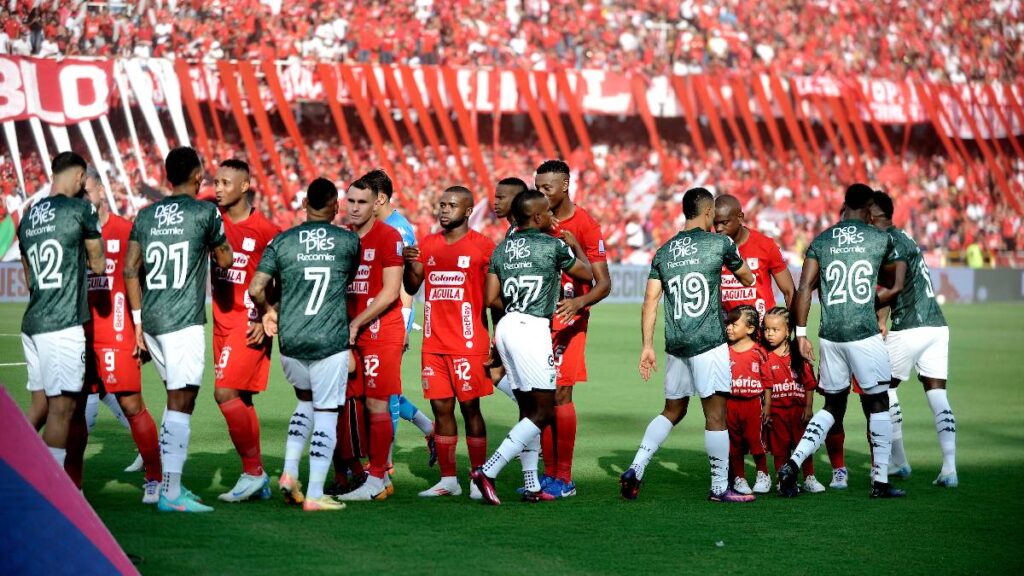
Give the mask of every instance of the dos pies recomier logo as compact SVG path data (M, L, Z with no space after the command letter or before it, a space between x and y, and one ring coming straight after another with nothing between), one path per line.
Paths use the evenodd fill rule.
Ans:
M692 245L692 239L688 237L673 241L670 248L674 259L684 258L690 256L698 251L697 247Z

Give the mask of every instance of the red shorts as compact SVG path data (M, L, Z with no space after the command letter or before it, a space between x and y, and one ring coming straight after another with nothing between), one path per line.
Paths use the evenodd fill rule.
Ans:
M553 350L556 372L556 386L573 386L579 382L585 382L587 378L587 371L585 357L586 338L587 334L585 326L571 325L552 333Z
M745 454L760 455L765 453L765 449L762 436L762 404L759 396L747 399L739 399L730 397L727 401L727 425L730 442L730 454Z
M133 349L97 346L90 349L90 353L86 354L85 386L90 389L90 393L98 393L101 389L109 393L130 393L141 392L141 372L138 360L133 354Z
M422 382L424 397L429 400L440 400L455 397L460 403L490 395L493 391L493 384L484 367L489 354L465 355L457 355L422 353Z
M376 345L358 346L353 350L357 364L357 383L350 378L350 396L387 400L390 396L402 394L401 373L401 362L404 346L400 344L374 344Z
M213 341L215 364L215 387L257 393L266 391L271 361L272 340L268 338L259 347L250 347L247 343L247 337L244 332L236 331L226 335L214 334Z
M777 455L789 455L796 447L803 435L806 425L802 420L804 408L800 406L777 408L771 408L771 423L768 429L768 445L772 454Z

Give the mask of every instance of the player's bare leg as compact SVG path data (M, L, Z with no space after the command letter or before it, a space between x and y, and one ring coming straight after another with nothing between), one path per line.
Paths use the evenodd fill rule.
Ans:
M303 504L304 497L299 479L299 461L313 430L313 399L312 390L301 390L296 388L295 393L297 400L297 405L289 420L283 469L278 485L287 502L294 504Z
M143 502L149 504L155 504L159 498L159 489L162 473L158 431L156 425L143 400L141 393L137 392L119 393L115 395L117 401L129 424L132 436L143 462L145 473L144 495Z
M258 421L254 423L256 416L253 406L253 392L221 387L214 390L214 397L227 423L229 434L242 463L243 469L241 476L232 490L219 496L221 501L240 502L255 497L262 499L269 498L269 480L263 468L259 443Z
M64 469L78 489L82 489L84 466L84 456L90 431L86 421L85 412L87 403L85 394L79 394L71 420L69 424L66 457L64 464Z
M71 420L77 407L80 395L65 393L58 396L47 397L47 414L42 436L52 455L62 468L66 459L68 436L71 424Z
M667 438L672 429L686 416L689 401L689 397L675 399L666 399L663 411L650 422L644 434L637 452L631 465L620 477L620 489L622 497L628 500L635 500L642 484L646 468L661 445Z
M494 488L494 480L507 463L519 456L523 466L526 483L524 498L533 501L543 499L539 481L536 476L539 442L542 428L551 422L554 413L555 393L551 390L533 390L529 392L516 392L522 418L510 431L500 446L481 468L475 469L472 476L486 503L499 506L500 501Z
M48 405L48 401L44 390L38 390L31 393L31 402L27 416L30 423L37 432L43 429L47 419L49 410Z
M955 462L956 446L956 421L948 400L946 388L947 381L943 379L920 377L930 407L933 413L935 425L943 458L943 464L939 475L933 483L937 486L954 488L958 486L958 480Z

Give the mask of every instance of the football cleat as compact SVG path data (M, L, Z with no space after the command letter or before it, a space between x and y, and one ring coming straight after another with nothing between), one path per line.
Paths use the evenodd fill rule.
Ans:
M803 490L809 493L822 493L826 491L825 487L812 475L806 477L803 484Z
M909 463L903 465L889 470L888 475L891 478L908 479L911 475L912 470Z
M160 498L160 481L156 480L149 480L143 486L144 494L142 500L143 503L148 505L157 504Z
M556 497L542 490L537 492L529 491L525 491L522 495L522 501L532 503L537 503L547 501L552 501L556 499Z
M627 500L636 500L638 496L639 490L643 483L641 479L637 477L636 470L632 468L628 468L620 477L620 493L623 498Z
M190 490L183 486L181 486L180 489L181 494L190 499L195 501L199 503L203 503L203 498L197 495Z
M287 473L282 473L279 478L278 487L285 499L286 503L297 505L302 504L304 500L304 496L302 492L302 485L300 481Z
M462 490L461 487L457 481L448 481L442 480L434 486L417 494L419 497L428 498L447 496L458 496L462 494Z
M493 484L493 480L489 478L483 473L482 468L476 468L471 473L471 479L480 491L484 503L497 506L501 504Z
M438 458L435 438L433 434L425 436L425 439L428 451L428 467L433 467L436 463Z
M141 454L137 454L135 459L129 466L124 469L124 472L129 473L138 472L143 470L144 464L142 459Z
M376 492L371 488L371 482L368 481L358 488L342 495L336 498L341 501L371 501L376 500L381 501L386 500L389 494L386 487Z
M713 491L709 491L708 501L716 502L742 503L755 501L755 497L751 494L741 494L732 489L727 489L719 493Z
M559 480L560 488L560 493L559 498L566 498L575 496L577 493L576 485L574 481L571 480L567 482Z
M958 487L958 477L955 472L950 474L940 474L933 483L933 485L941 487L952 488Z
M797 485L797 480L798 468L791 459L785 463L780 469L777 474L779 482L779 492L781 496L789 498L796 497L799 493L799 489Z
M304 499L302 506L305 512L334 511L339 511L346 508L346 504L337 500L330 496L325 495L318 498L312 499Z
M748 495L752 494L752 490L748 483L746 479L742 477L735 477L733 484L733 490L739 494Z
M172 500L161 494L157 504L157 509L162 512L207 513L215 510L211 507L207 506L191 498L190 499L183 489L181 493L177 499Z
M256 494L251 497L251 500L268 500L272 498L270 486L269 477L267 479L260 491Z
M219 495L218 499L225 502L242 502L254 497L258 496L269 483L269 477L264 473L258 476L242 473L235 486L228 492Z
M331 496L338 496L347 492L350 490L350 483L347 479L343 482L338 480L333 481L330 485L324 487L324 494Z
M756 494L765 494L771 491L771 477L766 473L758 470L756 477L755 483L751 491Z
M831 488L839 490L844 490L848 488L848 471L846 467L841 467L833 470L832 479L829 486Z
M891 484L875 481L868 496L873 499L885 499L898 498L906 496L906 491L892 487Z

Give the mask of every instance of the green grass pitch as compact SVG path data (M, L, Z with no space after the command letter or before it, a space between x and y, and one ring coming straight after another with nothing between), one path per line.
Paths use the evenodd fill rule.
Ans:
M900 501L872 501L867 498L869 466L862 415L853 402L847 420L847 458L851 473L850 490L785 500L769 494L746 506L705 502L709 480L698 403L652 461L638 502L619 500L617 477L629 464L648 421L660 411L663 400L660 379L644 384L637 375L639 306L603 304L594 309L588 344L589 382L578 387L575 398L580 419L575 465L579 496L563 501L534 505L517 502L513 490L521 480L517 463L510 464L497 486L506 503L497 509L467 499L421 500L415 494L436 482L437 470L427 468L424 443L413 425L402 423L396 453L396 494L384 503L354 503L340 513L311 515L286 506L277 495L269 502L218 504L216 495L232 486L241 468L212 397L211 352L207 351L207 377L195 413L184 482L217 508L208 515L161 514L141 504L140 476L121 472L134 456L132 440L103 407L87 451L85 495L126 551L144 558L138 568L146 574L375 573L407 574L447 572L593 574L669 572L717 574L907 573L912 574L1022 573L1022 497L1016 492L1024 478L1024 379L1021 352L1024 307L1017 305L946 306L952 330L950 399L958 420L958 464L961 488L949 491L931 486L941 461L931 414L917 381L901 386L906 447L915 475L901 484L910 494ZM266 468L275 480L280 471L287 423L295 399L275 359L268 392L257 398ZM23 305L0 304L0 364L23 362L18 330ZM515 420L516 408L500 393L483 401L492 450ZM422 409L430 410L419 391L418 334L402 368L406 394ZM1 366L0 379L23 408L28 403L24 366ZM153 367L145 366L145 397L157 419L166 401ZM465 444L459 440L460 482L468 489ZM818 478L827 484L830 474L826 457L818 453Z

